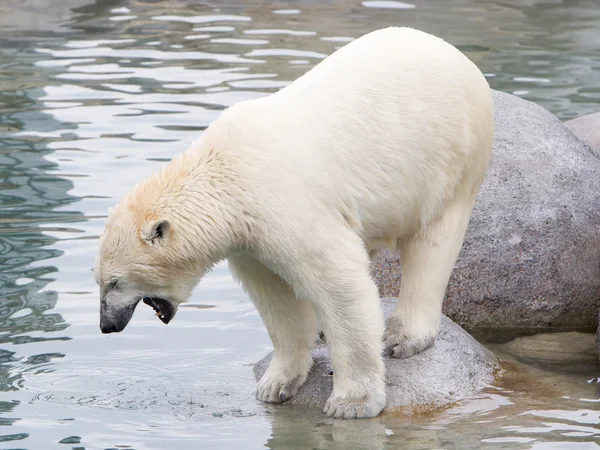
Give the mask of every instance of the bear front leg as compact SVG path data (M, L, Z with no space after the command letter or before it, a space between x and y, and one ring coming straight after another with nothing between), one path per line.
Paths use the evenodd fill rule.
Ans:
M313 363L311 354L317 335L317 320L312 305L308 302L297 299L288 284L257 260L247 255L237 255L229 258L229 267L234 277L241 283L256 307L266 327L274 346L274 355L269 367L259 382L257 390L257 398L263 401L275 403L285 402L295 395L300 386L305 382Z
M443 215L411 239L404 241L400 246L400 253L402 264L402 278L399 299L395 310L386 323L386 328L383 338L385 351L393 357L401 359L410 357L433 346L438 333L441 320L442 304L451 273L462 245L473 205L474 196L463 200L459 196L446 208Z
M347 279L341 285L343 289L334 288L335 296L324 296L318 301L323 303L322 307L318 308L333 366L333 392L325 404L324 411L330 417L349 419L376 417L386 405L385 380L385 369L382 358L381 338L384 326L377 289L367 272L365 276L354 279L351 284Z
M321 328L325 335L333 370L333 392L325 404L324 411L330 417L350 419L376 417L386 405L385 380L385 369L382 357L382 336L384 323L377 289L370 275L368 255L360 238L351 230L323 225L318 229L328 233L323 236L309 236L304 239L299 259L290 264L287 268L290 272L290 283L300 297L310 299L313 303Z

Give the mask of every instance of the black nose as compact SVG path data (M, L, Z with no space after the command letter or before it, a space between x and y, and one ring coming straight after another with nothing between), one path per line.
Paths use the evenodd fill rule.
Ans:
M106 334L116 332L118 332L118 330L117 326L113 323L101 323L100 326L102 333Z

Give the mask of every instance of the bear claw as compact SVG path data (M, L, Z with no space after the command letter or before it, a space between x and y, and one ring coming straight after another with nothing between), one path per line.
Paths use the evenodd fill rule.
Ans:
M324 406L323 412L329 417L345 419L355 419L376 417L383 410L385 402L378 402L373 400L361 401L355 401L345 402L340 398L331 395Z
M393 315L386 320L385 331L383 334L383 345L385 353L393 358L402 359L408 358L424 351L433 346L435 342L435 337L437 333L433 332L427 332L416 335L408 331L404 325L404 321L397 316Z
M407 332L403 326L403 322L398 317L392 316L387 321L385 331L383 336L384 348L385 353L394 358L403 359L413 356L433 346L435 342L435 334L431 337L426 334L422 336L414 336Z
M296 393L301 385L305 382L308 373L289 379L276 371L268 369L259 382L256 395L258 399L270 403L283 403L291 399Z
M425 340L420 340L415 342L411 342L406 340L404 342L398 343L394 340L387 339L384 345L386 354L397 359L406 359L424 351L433 346L434 340L427 341Z
M292 382L293 383L282 385L278 383L270 385L266 385L266 383L259 387L257 391L257 399L270 403L283 403L287 401L292 398L297 391L299 386L296 386L296 383Z

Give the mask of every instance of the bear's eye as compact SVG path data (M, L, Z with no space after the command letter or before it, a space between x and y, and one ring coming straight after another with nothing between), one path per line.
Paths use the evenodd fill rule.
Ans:
M115 288L117 286L118 280L119 279L113 278L109 280L109 285L107 286L111 289Z

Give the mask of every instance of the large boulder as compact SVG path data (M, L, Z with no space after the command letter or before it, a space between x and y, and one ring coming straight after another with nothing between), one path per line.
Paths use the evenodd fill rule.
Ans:
M600 160L552 114L540 106L509 94L494 92L495 112L495 139L492 160L476 204L462 250L449 283L444 304L444 312L452 319L469 330L510 329L525 333L536 331L541 328L595 331L600 303ZM383 296L397 296L400 284L400 262L397 256L385 250L377 256L373 265L373 274Z
M568 121L564 123L566 127L570 129L573 133L576 136L589 146L595 156L600 157L600 112L598 113L584 115Z
M461 328L446 317L443 317L440 332L433 347L408 359L401 360L385 357L387 384L387 401L386 412L400 412L405 413L426 412L453 404L463 398L478 392L491 383L501 368L496 357ZM288 403L306 406L322 408L332 391L333 383L332 370L326 346L322 341L313 352L314 364L307 381ZM272 358L271 353L254 365L254 371L257 381L264 374ZM397 299L382 299L383 312L386 317L391 313Z

